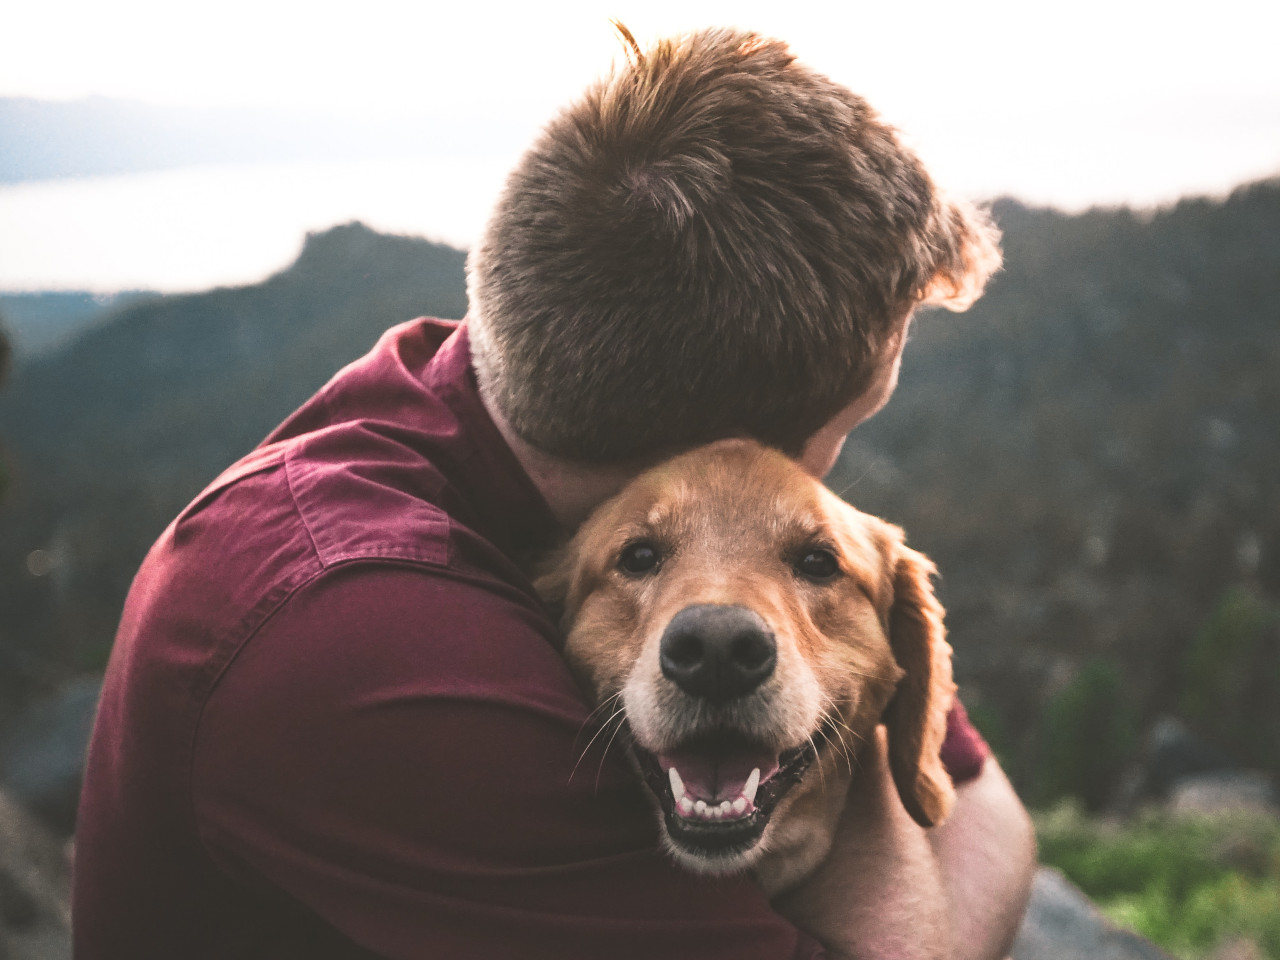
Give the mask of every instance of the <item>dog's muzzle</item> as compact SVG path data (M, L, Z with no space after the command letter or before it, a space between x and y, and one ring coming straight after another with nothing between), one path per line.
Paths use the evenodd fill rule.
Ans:
M774 674L778 659L774 633L758 613L739 605L697 604L679 611L666 626L659 643L659 665L663 676L688 698L697 722L676 745L653 754L635 745L635 752L647 784L660 801L668 838L708 869L730 869L756 846L778 801L803 775L816 755L810 742L782 753L745 732L733 718L751 705L751 698Z

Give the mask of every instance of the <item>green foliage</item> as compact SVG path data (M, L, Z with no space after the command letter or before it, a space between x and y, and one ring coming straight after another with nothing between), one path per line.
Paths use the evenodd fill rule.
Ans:
M1133 753L1137 740L1137 717L1120 670L1116 664L1102 659L1094 659L1087 662L1071 682L1045 704L1041 722L1042 755L1037 785L1042 801L1071 796L1079 798L1091 809L1101 809L1108 801L1122 767Z
M962 690L962 698L970 721L980 733L1003 768L1007 769L1013 753L1013 745L1014 741L1004 716L997 706L980 699L964 699Z
M1036 817L1041 862L1058 868L1100 905L1111 921L1138 932L1186 960L1200 960L1226 940L1244 937L1256 943L1269 960L1280 960L1280 824L1274 818L1243 814L1212 818L1175 818L1154 812L1124 825L1085 818L1079 807L1068 802Z
M1252 588L1234 586L1226 591L1187 650L1183 666L1181 705L1184 714L1201 730L1249 765L1278 769L1280 765L1280 727L1270 715L1273 705L1280 701L1280 609Z
M1059 673L1103 656L1120 668L1126 700L1145 722L1180 711L1183 658L1200 625L1232 584L1247 582L1274 604L1280 594L1280 344L1280 180L1242 188L1224 200L1188 200L1160 211L1093 210L1074 216L998 200L993 213L1004 232L1005 268L974 308L962 315L920 314L905 353L898 392L884 411L852 433L832 484L862 510L891 519L937 564L959 682L997 705L1014 737L1008 768L1024 793L1043 796L1035 778L1044 770L1044 701L1059 685ZM1254 728L1280 732L1280 691L1269 699L1250 696L1247 715ZM1228 762L1278 765L1280 744L1252 759L1228 755Z

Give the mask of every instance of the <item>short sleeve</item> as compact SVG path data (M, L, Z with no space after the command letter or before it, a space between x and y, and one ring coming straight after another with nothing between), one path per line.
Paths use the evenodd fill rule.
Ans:
M534 602L502 584L421 566L363 562L333 569L294 594L241 649L206 704L195 746L192 783L195 816L205 847L229 876L275 890L311 912L354 944L389 960L434 956L456 958L775 958L821 956L820 948L777 915L749 878L702 878L676 868L659 850L654 815L617 742L587 741L588 711L551 639L551 626Z
M954 784L958 785L977 778L981 773L990 750L984 739L970 720L962 703L956 699L947 718L947 731L941 750L941 760Z

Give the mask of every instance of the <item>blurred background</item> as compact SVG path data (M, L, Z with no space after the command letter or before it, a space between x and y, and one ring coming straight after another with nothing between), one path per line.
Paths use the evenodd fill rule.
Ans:
M210 8L142 0L47 0L0 9L0 838L71 837L80 760L125 591L149 543L193 495L389 326L418 315L465 315L464 259L510 166L543 122L622 53L607 18L621 18L641 41L689 28L734 24L787 39L802 59L869 98L952 192L991 204L1005 235L1006 268L969 314L920 317L894 401L852 436L830 485L857 506L895 521L938 563L963 700L1039 820L1043 856L1086 890L1112 918L1182 957L1280 957L1280 832L1275 821L1280 732L1280 71L1274 64L1280 5L1234 0L1196 8L1150 2L842 4L838 9L695 0L450 8L383 0L354 5L232 0ZM15 957L45 936L42 917L60 911L57 855L45 887L0 878L0 913Z

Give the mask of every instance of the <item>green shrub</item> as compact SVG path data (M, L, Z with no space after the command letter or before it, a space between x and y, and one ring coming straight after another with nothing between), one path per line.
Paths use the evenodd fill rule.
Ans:
M1181 709L1188 720L1241 763L1276 770L1280 769L1280 726L1274 721L1274 706L1280 695L1280 608L1250 588L1236 585L1224 593L1188 648L1182 664Z
M1085 817L1078 804L1067 803L1036 816L1041 862L1057 867L1092 898L1112 921L1139 933L1186 960L1200 960L1225 940L1242 937L1254 941L1269 960L1280 960L1280 821L1259 815L1188 818L1152 813L1126 823L1105 822Z
M1072 681L1046 703L1040 725L1041 751L1036 793L1042 803L1065 797L1078 797L1091 810L1101 809L1110 798L1109 793L1137 744L1137 714L1118 666L1108 660L1094 659L1085 663Z
M964 699L962 690L962 698L970 721L980 733L1006 773L1013 779L1012 771L1017 759L1013 747L1013 740L1003 713L995 706L983 700L977 699Z

